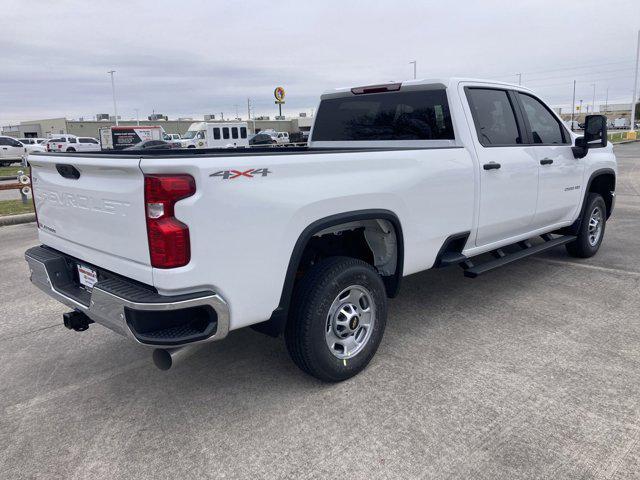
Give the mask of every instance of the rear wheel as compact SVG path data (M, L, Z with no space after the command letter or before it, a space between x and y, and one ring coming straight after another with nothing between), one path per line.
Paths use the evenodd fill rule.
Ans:
M319 262L301 279L294 292L291 314L285 333L286 345L295 364L305 372L323 381L334 382L345 380L357 374L367 366L377 350L385 329L387 310L385 288L380 276L369 264L357 259L346 257L332 257Z
M565 245L569 255L580 258L589 258L596 254L600 247L604 236L606 223L606 205L601 195L594 193L590 193L586 199L586 203L577 237L575 241Z
M66 152L73 152L77 151L74 149L76 148L70 147L68 148L67 148Z

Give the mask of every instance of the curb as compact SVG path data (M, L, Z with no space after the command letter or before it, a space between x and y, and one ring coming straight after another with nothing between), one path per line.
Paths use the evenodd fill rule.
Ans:
M0 216L0 227L3 226L14 225L26 223L35 222L35 213L28 213L26 214L20 214L14 215Z

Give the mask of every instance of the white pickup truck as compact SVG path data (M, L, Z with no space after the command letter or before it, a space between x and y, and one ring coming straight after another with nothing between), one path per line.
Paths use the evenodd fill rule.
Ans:
M387 299L398 295L402 277L428 269L460 264L465 275L472 278L515 260L564 244L571 256L590 257L598 251L613 208L617 166L603 116L588 116L584 137L573 135L554 112L529 90L510 84L454 78L397 83L333 90L322 95L308 147L225 150L173 150L144 153L32 154L30 161L40 243L26 252L32 283L73 309L63 317L66 327L84 331L93 321L154 350L154 363L164 369L199 344L223 339L229 331L249 326L272 335L283 334L292 359L302 370L324 381L340 381L359 373L370 361L382 340L387 314Z

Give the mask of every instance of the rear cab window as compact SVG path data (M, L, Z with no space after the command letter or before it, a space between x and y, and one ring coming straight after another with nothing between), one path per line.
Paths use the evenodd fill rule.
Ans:
M376 93L330 95L322 99L316 117L311 140L317 142L403 142L402 145L420 147L439 144L454 145L455 136L445 87L430 85L424 88ZM441 141L436 144L432 141Z
M479 142L483 147L506 146L521 146L524 142L521 128L516 119L515 107L509 95L507 90L491 88L471 87L465 87L467 99L470 107Z

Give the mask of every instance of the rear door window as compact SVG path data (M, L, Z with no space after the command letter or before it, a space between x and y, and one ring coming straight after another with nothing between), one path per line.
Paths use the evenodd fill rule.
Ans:
M232 127L231 131L232 133L232 137L233 139L237 139L238 137L238 128L236 127Z
M314 127L313 140L318 141L433 140L454 140L454 134L445 89L438 90L406 91L378 93L325 99L321 102Z
M466 88L467 95L479 141L484 146L510 146L523 144L522 137L513 106L506 90L475 88Z
M247 138L247 131L246 127L240 127L240 135L242 139Z
M229 129L228 127L223 127L222 130L223 135L223 139L228 139L230 138Z

